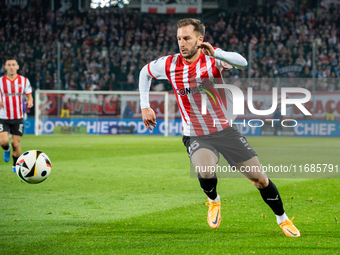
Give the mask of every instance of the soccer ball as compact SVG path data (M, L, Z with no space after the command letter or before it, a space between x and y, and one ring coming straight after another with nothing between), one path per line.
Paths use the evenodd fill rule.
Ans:
M51 162L48 156L44 153L40 151L35 150L31 150L22 154L18 159L16 165L16 172L20 179L26 183L35 184L39 183L45 180L49 175L51 171Z

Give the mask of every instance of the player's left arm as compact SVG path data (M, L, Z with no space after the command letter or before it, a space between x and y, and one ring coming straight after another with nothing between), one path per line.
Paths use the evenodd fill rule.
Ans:
M201 49L204 54L220 60L229 64L238 69L243 69L248 65L247 61L243 56L238 53L234 52L226 52L219 48L214 49L210 43L206 42L198 42L196 47Z
M3 101L2 93L0 93L0 108L1 110L4 106L3 102L2 99Z
M30 82L26 77L25 80L26 78L25 83L25 87L24 91L26 96L26 101L25 103L28 108L34 107L33 106L33 101L32 92L32 88Z
M25 103L28 108L34 107L33 106L33 99L32 94L27 94L26 97L26 102Z

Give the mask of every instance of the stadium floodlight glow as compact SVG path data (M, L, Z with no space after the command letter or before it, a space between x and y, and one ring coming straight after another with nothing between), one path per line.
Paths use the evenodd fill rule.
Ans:
M109 0L91 0L91 2L90 7L94 9L100 7L102 8L106 6L109 6L110 2Z
M90 8L93 8L94 9L98 7L98 3L96 2L91 1Z
M117 6L123 9L124 5L128 5L130 2L130 0L91 0L91 2L90 7L94 9L99 7L102 8L106 7Z

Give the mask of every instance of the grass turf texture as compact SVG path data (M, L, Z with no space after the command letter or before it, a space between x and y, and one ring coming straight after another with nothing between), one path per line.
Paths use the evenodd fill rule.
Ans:
M269 208L262 200L258 191L245 179L219 179L218 191L222 199L222 220L220 228L216 230L210 229L206 221L207 208L204 204L205 196L200 189L197 179L189 178L189 160L180 137L136 136L42 136L38 137L26 135L22 141L22 150L39 149L46 153L52 161L52 173L44 183L34 185L20 182L19 178L11 171L10 164L1 163L0 200L0 254L266 254L339 254L340 246L340 213L340 179L273 179L280 191L288 217L295 216L295 224L302 234L302 238L287 238L277 224L275 217ZM257 152L262 164L275 164L336 163L339 159L339 138L252 137L247 138Z

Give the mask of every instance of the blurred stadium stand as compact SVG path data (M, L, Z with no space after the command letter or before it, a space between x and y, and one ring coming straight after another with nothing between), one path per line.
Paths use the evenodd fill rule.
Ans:
M20 74L27 76L35 89L96 90L137 90L139 70L147 63L161 56L178 52L176 37L176 20L185 17L194 17L202 19L206 26L206 41L225 50L237 51L248 59L249 67L241 71L234 69L224 72L225 77L258 78L265 80L269 78L309 78L316 77L315 91L335 91L340 90L338 79L340 75L340 24L339 7L331 4L324 6L323 1L272 1L258 0L255 6L253 1L202 1L202 14L158 14L144 13L140 11L141 1L133 0L122 8L116 6L93 9L89 8L92 1L54 0L50 1L34 0L1 0L0 5L0 56L2 64L8 55L15 55L19 58ZM153 81L152 90L171 90L170 83L162 81ZM270 91L272 87L263 81L254 85L254 91ZM312 82L306 82L300 85L312 91ZM0 69L0 76L5 73L3 64ZM315 54L315 66L313 71L313 49Z

